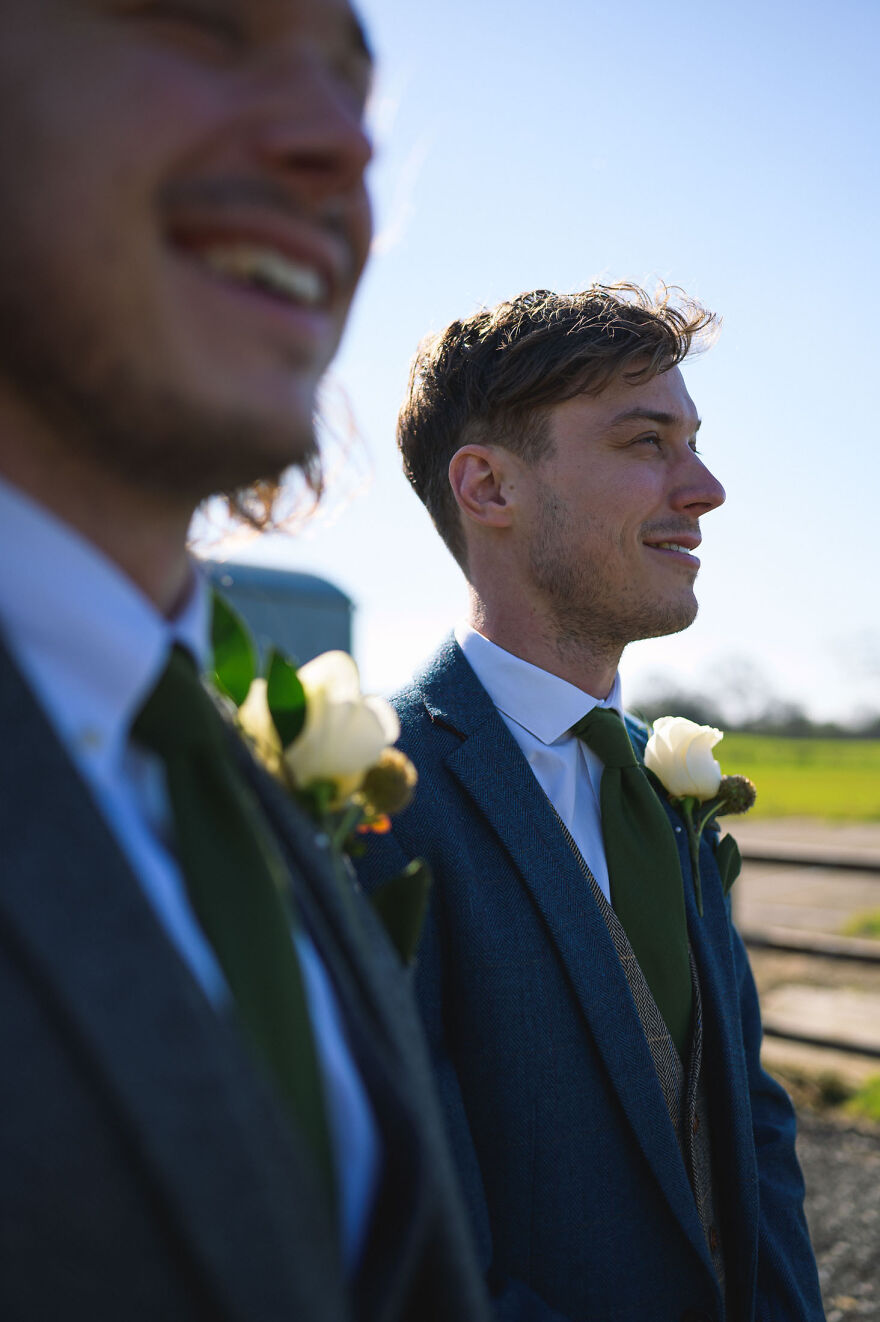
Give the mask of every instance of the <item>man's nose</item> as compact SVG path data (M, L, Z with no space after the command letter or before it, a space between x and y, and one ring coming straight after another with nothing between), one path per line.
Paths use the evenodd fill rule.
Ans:
M675 492L674 501L675 506L695 517L699 517L719 507L726 499L725 490L713 473L708 469L699 456L692 452L690 458L685 461L684 470L680 475L680 480Z
M364 125L359 97L343 84L329 68L299 61L295 66L280 64L255 84L255 106L250 122L249 144L252 151L264 166L285 174L311 202L318 202L352 193L362 186L364 174L373 152L372 143Z

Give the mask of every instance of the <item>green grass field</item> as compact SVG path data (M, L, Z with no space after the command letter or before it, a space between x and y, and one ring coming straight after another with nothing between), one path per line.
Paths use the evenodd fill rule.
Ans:
M750 815L767 817L812 816L840 820L880 820L880 740L805 740L733 733L726 735L714 752L725 774L746 774L757 786L757 802Z
M845 1109L849 1114L862 1118L867 1118L876 1124L880 1122L880 1074L869 1079L847 1102Z
M868 938L880 941L880 910L867 910L855 914L843 924L840 930L843 935Z

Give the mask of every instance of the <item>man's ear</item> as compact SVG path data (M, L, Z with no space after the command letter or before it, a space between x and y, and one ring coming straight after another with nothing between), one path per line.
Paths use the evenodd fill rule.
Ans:
M472 444L461 447L453 456L449 464L448 475L451 487L463 517L486 527L500 528L509 526L511 521L512 490L509 471L515 456L499 447Z

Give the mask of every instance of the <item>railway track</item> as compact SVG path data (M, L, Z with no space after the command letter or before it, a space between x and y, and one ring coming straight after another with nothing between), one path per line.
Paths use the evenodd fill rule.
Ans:
M764 843L743 848L744 865L735 900L735 918L748 948L761 995L766 1037L772 1039L880 1062L880 941L840 934L848 918L864 910L880 910L880 857L874 852L855 855L808 846L771 847Z

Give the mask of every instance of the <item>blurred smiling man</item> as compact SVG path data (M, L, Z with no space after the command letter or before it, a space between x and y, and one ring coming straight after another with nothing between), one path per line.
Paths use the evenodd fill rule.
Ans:
M341 893L315 835L227 728L197 678L208 659L209 603L186 552L187 529L198 502L313 465L315 389L338 345L372 232L363 174L371 153L362 118L372 66L362 27L344 0L4 0L0 79L0 166L4 179L0 268L0 996L4 1066L0 1088L0 1314L6 1322L226 1319L253 1322L482 1318L483 1299L400 966L365 904Z
M395 703L402 721L401 745L419 768L419 794L360 865L368 887L417 851L435 872L430 914L416 981L445 1111L497 1317L504 1322L821 1322L820 1291L804 1218L791 1103L760 1066L760 1022L754 985L726 898L738 862L734 842L707 831L700 853L703 907L698 906L684 823L641 766L648 731L624 712L617 666L628 643L685 629L695 618L701 523L725 498L697 448L700 419L679 366L715 320L687 298L659 297L624 284L563 296L539 289L455 323L421 345L397 430L405 471L469 583L470 613Z
M344 4L270 0L247 5L230 0L187 0L187 4L40 0L28 5L8 3L0 90L9 109L0 144L0 164L11 182L2 205L4 241L0 263L5 416L31 438L4 451L6 473L25 488L50 482L65 516L76 522L67 475L92 470L90 500L175 503L178 525L188 522L193 504L208 493L236 488L307 457L313 443L312 418L316 385L336 349L368 248L372 228L363 174L371 153L361 116L372 67L361 28ZM166 600L181 584L162 584Z

